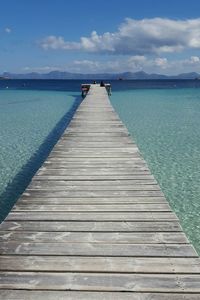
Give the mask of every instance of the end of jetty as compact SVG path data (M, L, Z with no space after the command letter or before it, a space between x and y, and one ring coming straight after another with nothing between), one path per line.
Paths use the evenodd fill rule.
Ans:
M81 93L83 98L86 96L90 88L91 84L82 84L81 87ZM109 96L111 95L111 84L107 83L103 83L102 86L101 85L102 81L100 84L95 83L94 85L100 86L103 87L105 87L106 90Z

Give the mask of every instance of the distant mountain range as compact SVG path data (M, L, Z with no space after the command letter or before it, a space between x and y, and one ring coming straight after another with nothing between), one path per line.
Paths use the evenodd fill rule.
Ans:
M137 80L164 79L200 79L200 74L195 72L187 73L183 73L175 76L171 76L159 74L149 74L145 72L142 71L138 72L133 72L115 73L111 74L111 73L89 74L74 73L57 71L51 71L53 72L45 73L39 73L35 72L23 74L17 74L6 72L3 73L0 77L0 79L82 79L97 80L101 79L112 80L129 80L133 79Z

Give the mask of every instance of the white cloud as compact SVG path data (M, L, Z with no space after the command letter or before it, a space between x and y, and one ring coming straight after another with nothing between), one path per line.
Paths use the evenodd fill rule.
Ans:
M64 38L60 36L59 37L53 36L49 36L45 38L44 38L42 42L41 43L42 48L46 50L48 49L52 49L57 50L55 49L70 50L80 49L80 44L75 42L68 42L64 41Z
M106 32L100 35L94 30L89 37L81 37L79 42L65 41L64 37L58 36L47 36L39 43L43 49L66 50L76 50L95 53L105 53L127 55L137 55L141 56L149 54L157 54L179 52L185 49L191 48L192 49L200 49L200 19L176 20L160 18L145 19L139 20L131 19L127 19L121 24L116 32Z
M65 71L79 73L119 73L128 71L131 72L144 71L148 73L158 73L162 74L175 75L180 73L191 72L196 72L200 73L200 57L196 56L192 56L188 58L179 60L169 60L164 57L148 58L145 56L139 56L137 55L128 57L127 56L105 61L95 60L75 60L65 64L61 66L53 66L31 67L25 67L22 71L29 72L34 72L47 73L51 71Z
M45 73L58 70L61 70L61 68L57 66L50 66L34 67L29 67L27 66L22 69L22 70L26 72L36 72Z
M136 56L131 56L127 59L124 60L125 64L126 66L127 64L128 69L133 69L142 70L144 65L148 64L147 63L147 58L145 56L135 55Z
M181 73L188 72L196 72L200 73L200 58L196 56L192 56L186 59L176 60L168 60L167 58L163 57L149 58L145 56L134 56L128 57L124 56L126 57L122 57L115 59L106 61L85 60L73 61L65 65L66 69L71 72L92 73L102 73L106 72L111 73L117 73L129 71L130 72L144 71L148 73L156 73L174 75Z
M168 66L168 62L167 58L161 58L159 57L155 59L155 65L163 69L167 68Z
M190 61L192 63L199 63L200 62L200 58L196 56L191 56Z
M68 65L66 66L69 71L74 72L88 73L89 72L94 73L98 70L101 69L101 63L97 61L89 60L75 60L70 63L66 64Z
M9 34L9 32L10 34L12 30L10 28L6 27L4 30L5 32Z

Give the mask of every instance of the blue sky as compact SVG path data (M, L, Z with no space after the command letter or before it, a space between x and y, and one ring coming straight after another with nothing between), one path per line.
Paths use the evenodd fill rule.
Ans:
M22 73L31 72L49 72L53 70L88 73L103 72L143 71L170 74L193 71L200 72L200 0L194 0L116 0L56 0L0 0L0 74L5 71Z

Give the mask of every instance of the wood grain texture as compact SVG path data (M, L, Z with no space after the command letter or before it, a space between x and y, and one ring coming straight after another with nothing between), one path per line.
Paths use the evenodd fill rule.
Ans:
M9 290L3 289L5 290L0 290L0 299L3 300L199 300L199 294L185 293L155 293L151 292L149 293L115 292L104 292L98 291L94 292L82 291L41 291L13 290Z

